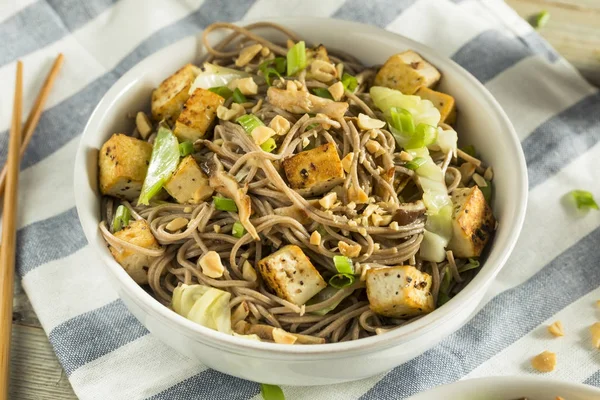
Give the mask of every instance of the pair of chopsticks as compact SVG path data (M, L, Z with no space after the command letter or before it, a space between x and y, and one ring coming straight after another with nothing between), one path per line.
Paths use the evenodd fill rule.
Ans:
M20 160L28 145L39 121L43 108L63 61L63 55L59 54L55 61L53 66L45 81L25 124L21 130L22 106L23 67L21 61L17 62L15 91L7 160L6 164L0 173L0 197L5 190L1 239L0 246L0 384L0 400L8 400L10 349L12 326L12 317L16 235L17 197L18 180Z

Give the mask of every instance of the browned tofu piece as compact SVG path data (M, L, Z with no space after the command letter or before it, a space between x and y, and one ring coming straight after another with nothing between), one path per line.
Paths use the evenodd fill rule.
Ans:
M479 257L495 228L495 219L491 209L485 200L484 196L479 187L475 186L471 188L461 188L455 189L452 193L452 201L454 205L453 220L453 234L448 249L453 251L454 257Z
M447 94L430 89L426 87L420 87L415 94L423 99L431 101L436 108L440 111L440 122L452 125L456 122L456 112L455 101L453 97Z
M152 145L147 142L122 134L113 134L109 140L103 145L100 151L98 160L99 168L99 180L101 193L107 195L129 200L134 200L138 198L147 172L148 166L152 151Z
M431 293L432 278L429 274L420 271L409 265L381 268L374 268L367 271L366 285L368 298L371 310L376 313L387 317L400 318L415 316L431 312L435 309L433 297Z
M176 122L174 132L180 141L189 141L194 142L199 139L203 138L215 119L217 112L217 108L224 103L224 98L215 93L201 88L197 88L185 103L183 109Z
M294 156L284 160L282 164L289 183L292 188L297 190L304 195L316 195L324 193L344 181L344 173L341 162L334 144L328 143L313 149L301 152Z
M167 192L181 204L187 203L194 204L198 204L211 196L214 190L209 184L208 178L200 168L193 157L189 155L182 160L169 180L165 183L164 187Z
M120 264L136 283L143 285L148 283L147 271L151 263L155 257L152 257L125 249L121 252L115 248L111 246L110 250L116 261ZM144 220L136 220L113 235L118 238L134 245L149 249L159 249L160 246L151 231L149 224Z
M161 83L158 88L153 91L151 105L152 116L157 121L164 119L173 121L177 119L182 108L189 96L189 90L196 76L201 72L200 68L191 64L187 64Z
M411 50L409 50L390 57L377 73L374 82L374 86L383 86L398 90L407 95L413 95L421 86L430 87L434 86L439 80L441 75L437 69L425 60L417 53Z
M264 258L258 262L258 269L263 279L267 284L278 296L299 306L304 304L311 298L327 286L320 274L313 265L310 260L303 252L300 247L293 245L287 245L276 252Z

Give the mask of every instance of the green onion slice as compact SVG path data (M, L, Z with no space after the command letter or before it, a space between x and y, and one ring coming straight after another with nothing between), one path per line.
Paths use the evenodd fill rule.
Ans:
M232 235L237 238L241 238L245 233L245 229L243 225L238 221L237 221L233 224L232 231Z
M476 151L475 146L471 145L467 145L460 149L464 152L469 155L473 157L476 157Z
M271 78L274 76L282 78L281 74L285 73L286 69L286 62L285 58L281 57L277 57L277 58L265 61L259 65L259 70L262 71L264 77L268 85L271 86Z
M238 210L237 206L234 200L228 198L217 196L213 196L213 201L214 205L217 210L224 211L237 212Z
M337 289L341 289L347 287L351 285L355 282L355 276L351 274L344 273L340 273L335 275L331 277L329 281L329 285Z
M264 126L264 124L259 118L252 114L246 114L236 119L236 122L240 124L249 135L256 128L260 126Z
M358 85L358 83L357 79L353 76L347 73L343 73L341 81L343 85L345 90L349 90L350 92L354 92Z
M245 103L248 101L246 97L243 95L239 89L240 88L236 88L233 92L232 97L233 95L233 101L239 104L244 103Z
M293 47L289 49L286 57L287 61L287 76L292 76L303 70L307 65L305 42L301 41L296 43Z
M594 209L598 210L599 207L594 198L592 193L588 191L582 190L574 190L569 193L572 198L573 198L578 209Z
M214 87L207 89L210 91L219 95L225 99L227 100L228 98L232 96L233 92L226 86L217 86L219 87Z
M194 149L193 145L190 141L186 141L179 144L179 148L180 154L181 157L185 157L188 155L192 154Z
M334 264L338 273L343 274L354 274L354 268L353 263L351 259L345 256L334 256L333 258Z
M165 183L176 169L178 165L180 157L179 144L177 139L174 135L171 130L161 125L158 131L153 147L147 173L144 181L138 201L138 205L140 204L149 205L149 200L160 191Z
M407 141L404 146L407 149L414 149L426 147L432 144L437 140L437 136L438 132L436 128L432 126L423 123L419 123L416 127L414 132Z
M411 170L417 170L420 166L424 165L427 161L425 158L421 157L415 157L413 160L406 162L405 167Z
M492 183L489 181L485 180L486 184L486 186L478 186L481 191L487 203L490 203L491 201L493 190Z
M441 292L439 292L438 297L437 306L439 307L443 305L449 301L450 299L449 295L445 293Z
M270 138L260 145L260 146L263 151L270 153L277 147L275 140L272 138Z
M469 270L478 268L480 267L480 263L478 259L472 258L468 258L468 263L463 266L457 270L461 273Z
M534 27L537 29L543 28L548 22L550 18L550 13L546 10L542 10L535 18L534 23Z
M261 384L261 393L264 400L285 400L285 398L284 394L282 390L279 386L266 384Z
M314 94L320 97L325 98L332 100L333 100L333 98L330 92L325 88L315 88L311 90Z
M115 213L113 220L113 231L115 232L119 231L129 224L131 216L129 209L123 205L119 205Z
M405 133L412 134L415 130L415 125L414 120L412 114L408 110L396 107L390 107L390 120L389 122L392 127L398 131Z

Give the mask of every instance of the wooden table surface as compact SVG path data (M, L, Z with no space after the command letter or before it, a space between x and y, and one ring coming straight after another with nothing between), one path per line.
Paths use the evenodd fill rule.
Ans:
M39 322L18 282L15 286L11 364L11 377L10 398L16 400L53 400L76 399L68 381ZM539 33L544 37L591 82L600 86L600 0L506 0L522 17L528 18L545 9L551 14L550 22Z

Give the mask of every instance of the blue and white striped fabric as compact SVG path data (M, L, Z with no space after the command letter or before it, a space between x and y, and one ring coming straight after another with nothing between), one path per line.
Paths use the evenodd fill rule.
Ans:
M593 305L600 296L600 211L579 218L560 204L562 195L575 188L587 188L600 198L600 94L501 0L391 0L366 2L361 0L296 0L276 3L272 0L179 0L79 0L11 0L0 3L0 83L0 162L4 162L11 111L15 59L25 61L25 104L27 112L56 53L63 52L67 59L22 164L18 245L18 270L23 285L78 396L83 399L259 399L259 385L221 374L175 353L157 340L128 312L104 278L104 273L85 240L74 209L72 166L79 137L92 110L109 87L132 66L150 54L187 35L196 34L213 21L296 15L328 16L374 24L425 43L464 66L488 88L505 109L523 142L530 176L530 200L523 232L513 255L496 280L481 307L468 324L422 356L383 375L357 382L316 388L284 387L288 399L402 399L431 387L461 379L492 375L533 374L526 360L545 349L558 353L558 368L546 376L600 386L600 354L590 347L587 327L600 317ZM544 326L560 318L568 334L559 340L549 339Z

